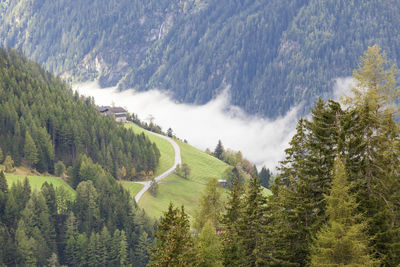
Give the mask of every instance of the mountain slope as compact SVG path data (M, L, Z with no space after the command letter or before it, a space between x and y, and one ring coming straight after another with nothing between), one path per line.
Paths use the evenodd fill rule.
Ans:
M188 164L191 169L191 173L189 179L185 179L175 174L169 176L161 181L158 187L157 196L154 196L147 191L139 201L139 206L144 209L149 216L158 219L167 208L171 201L176 205L184 205L187 213L192 217L198 204L198 200L205 188L208 181L213 178L221 179L223 173L229 165L212 156L204 152L199 150L188 144L177 140L173 140L177 142L181 150L182 162ZM161 147L161 157L174 159L174 152L170 143L171 149ZM148 132L144 132L149 139L157 143L165 140ZM135 125L127 125L136 133L143 132L143 129ZM167 169L173 165L173 159L169 165L164 165ZM124 183L123 186L128 188L129 184Z
M269 1L253 0L231 1L226 0L146 1L117 1L95 0L82 2L61 0L48 2L41 0L4 1L0 8L0 44L22 48L25 53L42 63L52 72L76 79L99 79L103 86L119 84L120 89L133 88L144 91L155 87L171 91L176 99L180 101L201 104L207 102L226 88L230 88L232 104L240 106L248 112L273 117L283 114L296 104L305 101L305 109L317 96L330 94L336 78L350 76L360 55L369 45L379 44L395 62L400 62L400 30L397 26L400 22L400 2L393 0L382 1L306 0L273 0Z
M80 162L81 155L86 155L92 158L95 163L99 163L115 177L123 167L127 170L136 169L137 173L141 171L154 171L157 166L160 157L158 148L143 135L136 135L117 124L113 118L100 115L91 99L81 97L66 84L41 68L38 64L28 60L22 55L13 50L0 49L0 146L4 155L10 155L16 166L27 164L41 172L54 173L54 163L59 160L63 161L65 165L70 166Z

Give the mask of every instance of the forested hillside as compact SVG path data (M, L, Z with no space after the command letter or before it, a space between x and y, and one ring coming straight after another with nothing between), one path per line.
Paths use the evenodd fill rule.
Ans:
M226 88L230 88L233 104L241 106L248 112L273 117L284 113L292 106L303 101L308 105L319 96L326 96L331 90L337 77L351 76L352 69L356 68L359 56L370 45L379 44L396 63L400 61L399 38L400 2L393 0L384 1L306 0L287 1L277 0L266 1L256 0L231 1L225 0L147 1L117 1L95 0L87 2L71 1L18 0L14 1L3 1L0 5L0 44L20 48L31 58L43 64L53 73L82 80L98 78L103 86L119 84L121 89L133 87L138 90L146 90L154 87L172 91L177 100L186 102L205 103Z
M122 173L128 177L140 171L154 171L159 161L159 149L143 135L136 135L115 122L113 118L101 115L96 109L92 100L78 95L65 83L16 51L0 49L0 165L0 227L0 266L125 266L129 264L136 266L146 266L149 258L147 247L152 244L154 237L152 223L142 210L138 209L133 198L115 179ZM8 185L3 169L7 172L14 172L14 166L23 165L34 171L53 173L60 164L69 166L65 174L65 166L57 171L73 187L66 190L63 186L55 187L45 181L40 190L32 189L29 181L35 181L34 177Z
M190 226L185 208L177 209L171 205L159 221L156 244L151 254L150 266L165 266L169 263L175 266L375 266L400 266L400 134L398 120L398 106L394 105L399 99L400 92L395 80L396 70L377 46L371 46L366 52L354 74L355 81L354 96L346 98L345 105L338 102L318 100L312 109L310 119L299 119L296 133L292 138L284 160L280 163L277 175L271 187L273 194L266 198L256 175L245 185L241 185L239 176L235 174L227 201L222 200L219 184L216 180L209 182L199 201L193 227L195 232L189 232Z
M3 172L0 170L0 266L58 266L62 265L73 266L125 266L130 263L134 266L146 266L149 258L147 248L153 241L153 225L141 209L137 208L132 197L115 179L92 163L85 166L93 171L85 177L89 180L81 181L77 187L75 197L62 187L55 188L52 184L44 183L41 190L32 189L27 179L8 186Z
M130 131L118 125L113 118L101 116L94 106L93 100L81 97L66 84L14 50L0 49L0 147L3 152L4 156L10 156L16 167L24 163L40 172L54 173L54 163L62 160L67 167L81 162L81 155L87 155L96 163L98 163L115 177L123 167L130 174L134 173L154 171L158 164L160 155L158 148L143 135L136 135ZM136 172L131 172L132 168Z

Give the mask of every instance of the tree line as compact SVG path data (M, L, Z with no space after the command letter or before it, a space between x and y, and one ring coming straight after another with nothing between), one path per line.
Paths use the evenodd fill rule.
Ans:
M269 198L263 194L259 180L255 175L245 186L241 184L238 177L235 178L226 203L222 202L217 180L211 181L199 202L200 206L194 218L194 234L189 233L190 226L183 207L179 210L171 205L160 221L155 246L151 254L150 266L362 266L397 266L400 262L400 138L398 122L398 103L399 89L396 85L396 70L378 46L374 45L367 50L361 59L359 67L353 74L355 81L351 96L346 97L343 105L338 102L318 100L312 110L311 119L299 119L296 133L291 141L284 160L280 163L277 176L271 188L273 193Z

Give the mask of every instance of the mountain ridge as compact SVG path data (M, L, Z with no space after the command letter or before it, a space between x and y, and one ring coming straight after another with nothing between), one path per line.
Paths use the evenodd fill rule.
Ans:
M248 113L274 118L284 114L294 106L304 101L305 112L318 96L325 96L331 92L336 78L350 76L362 52L377 42L395 63L400 61L400 33L397 26L400 22L400 2L392 0L383 1L324 1L310 0L282 1L274 0L266 2L257 0L229 1L225 0L146 1L116 1L94 0L85 4L61 0L49 3L42 0L5 1L0 9L0 45L20 48L31 58L45 65L48 70L67 79L82 80L98 80L103 87L118 85L121 90L131 88L140 91L156 88L170 91L178 102L204 104L217 96L228 84L231 88L232 104L239 106Z

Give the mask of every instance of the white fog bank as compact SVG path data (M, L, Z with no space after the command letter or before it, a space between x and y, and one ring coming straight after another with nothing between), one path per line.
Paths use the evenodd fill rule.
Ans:
M125 107L129 112L137 114L140 119L147 122L147 118L152 114L155 123L161 126L164 132L171 126L176 136L182 139L186 139L188 143L202 150L208 149L213 150L220 139L225 147L242 152L244 156L259 167L264 165L274 171L278 163L284 156L284 151L295 131L297 120L297 108L293 109L284 116L273 121L271 120L247 115L237 107L229 105L229 95L227 90L215 99L204 105L194 105L177 103L169 97L166 93L155 90L143 92L136 92L130 89L119 93L114 87L108 88L100 88L96 82L76 84L72 87L81 94L94 97L96 105L109 105L113 103L117 106Z
M229 94L228 90L213 100L204 105L194 105L178 103L169 97L167 93L156 90L137 92L130 90L119 92L114 87L106 88L100 88L96 82L76 84L72 87L81 94L94 97L97 105L113 105L125 107L129 112L137 114L140 119L147 122L150 115L154 116L154 122L162 127L163 132L171 127L176 136L183 140L185 139L192 145L202 150L208 148L213 151L218 141L221 140L225 148L241 151L244 156L259 167L264 165L274 171L279 161L284 158L284 150L289 146L288 144L294 134L298 118L298 108L294 108L284 116L275 120L271 120L245 114L242 110L229 104ZM350 87L354 84L351 77L337 79L330 97L337 101L342 96L350 93Z

